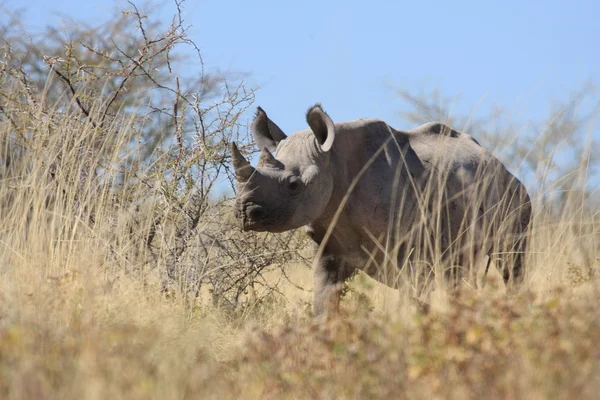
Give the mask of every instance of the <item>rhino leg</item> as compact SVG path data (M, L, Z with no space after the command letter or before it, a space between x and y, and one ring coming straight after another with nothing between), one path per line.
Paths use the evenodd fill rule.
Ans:
M497 266L502 276L508 292L514 292L521 286L524 280L525 270L524 265L527 246L527 237L523 236L512 246L504 251L497 262Z
M345 263L341 261L333 255L324 253L315 264L314 275L314 296L313 311L315 317L320 317L335 314L339 312L340 297L344 282L351 276L354 269L350 267Z
M487 256L487 253L481 250L482 246L478 246L478 250L462 253L458 259L458 264L455 269L450 281L450 288L454 290L458 289L462 281L466 281L471 288L482 289L485 287L487 276L492 260L492 258Z
M525 277L526 270L525 262L528 243L529 226L531 222L531 208L528 201L514 218L519 218L511 229L506 232L502 232L503 239L501 239L498 247L499 253L496 265L503 278L506 286L507 292L514 292L519 289L523 282ZM510 229L511 224L507 224Z
M519 183L513 188L509 188L504 199L505 204L504 215L500 215L501 219L500 230L497 232L500 239L499 248L499 260L496 265L502 275L506 286L507 292L511 293L519 289L523 282L526 274L525 261L532 218L532 210L530 198L523 186L522 186L515 177L511 184Z

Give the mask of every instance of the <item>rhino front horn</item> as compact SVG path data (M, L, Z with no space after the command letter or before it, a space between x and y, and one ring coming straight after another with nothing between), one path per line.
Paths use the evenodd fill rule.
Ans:
M240 152L236 146L235 142L231 142L231 148L232 160L237 181L243 183L249 180L254 171L254 169L250 164Z

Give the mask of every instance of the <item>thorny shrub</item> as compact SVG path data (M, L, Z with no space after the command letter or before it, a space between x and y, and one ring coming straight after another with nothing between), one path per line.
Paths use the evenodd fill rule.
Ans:
M254 100L254 90L232 74L206 72L198 47L188 36L182 12L182 1L175 0L175 16L167 27L133 4L99 26L70 25L64 30L50 28L38 35L30 36L20 30L17 17L3 28L0 46L0 119L2 180L10 183L10 190L2 191L5 209L18 221L17 210L31 222L39 222L50 213L62 215L65 232L82 222L96 235L101 235L106 261L113 274L135 274L144 279L152 272L158 272L165 292L187 301L197 299L204 288L210 290L214 302L235 310L278 289L262 277L265 271L296 260L305 243L296 235L242 234L230 216L230 199L235 190L230 169L229 143L236 139L245 155L253 153L243 116ZM15 200L35 198L35 186L45 188L44 204L39 207Z

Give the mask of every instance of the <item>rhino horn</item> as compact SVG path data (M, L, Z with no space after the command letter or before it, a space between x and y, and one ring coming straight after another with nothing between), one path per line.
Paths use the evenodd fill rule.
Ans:
M326 152L331 149L335 136L335 127L333 122L327 113L323 109L321 104L317 104L313 106L307 111L306 118L307 122L321 147L322 151Z
M257 164L257 167L266 167L268 166L282 169L282 164L278 161L266 147L263 147Z
M237 181L243 183L249 180L254 171L255 170L240 152L236 146L235 142L231 142L231 151L233 164Z
M257 109L256 115L252 124L251 128L256 145L260 148L265 147L271 151L275 151L279 142L287 138L285 134L273 121L269 119L265 111L260 106Z

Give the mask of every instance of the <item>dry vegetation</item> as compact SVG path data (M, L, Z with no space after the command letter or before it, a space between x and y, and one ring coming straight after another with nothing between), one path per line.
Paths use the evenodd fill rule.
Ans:
M498 276L492 274L484 291L464 290L451 294L439 288L433 295L431 312L424 314L411 304L406 290L392 291L359 274L350 282L343 298L343 316L317 326L310 317L311 275L302 258L305 243L297 234L279 235L241 234L231 219L228 200L215 191L231 183L227 145L233 137L245 144L245 152L251 152L242 118L254 95L242 84L226 85L220 76L204 75L198 82L178 83L173 48L188 43L183 21L175 18L172 26L153 25L133 7L113 29L133 29L112 44L113 30L95 31L95 46L85 45L91 31L79 31L63 45L57 37L56 53L21 43L7 30L0 52L0 214L0 399L152 398L318 398L596 398L600 390L600 284L600 226L598 194L592 190L594 143L586 143L578 135L592 132L594 119L578 120L579 93L542 125L532 141L496 142L495 154L507 156L514 169L530 160L529 174L536 211L528 262L530 273L520 294L507 297ZM559 143L556 134L586 145L571 147L576 166L556 166L549 143ZM423 118L442 119L435 108L421 100L416 110ZM480 122L470 134L495 132ZM543 151L536 152L535 143L543 142ZM47 56L44 67L36 56Z

